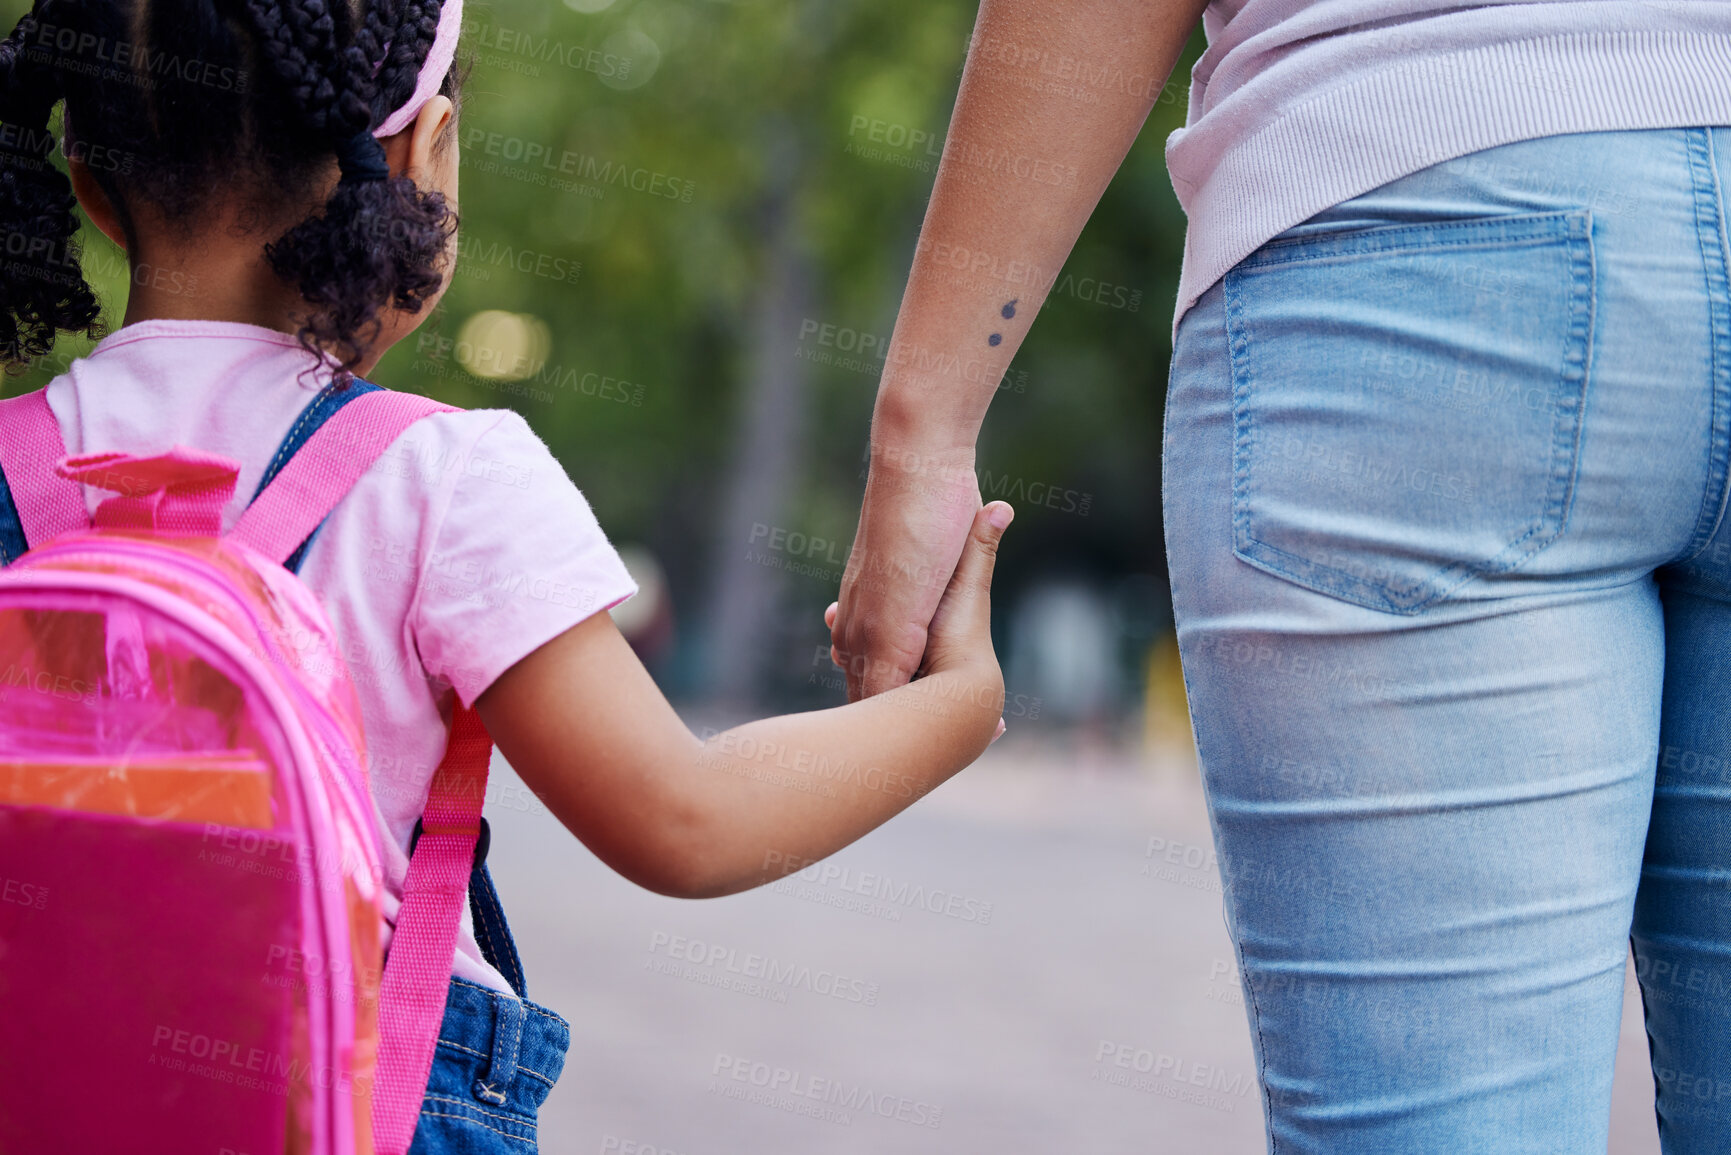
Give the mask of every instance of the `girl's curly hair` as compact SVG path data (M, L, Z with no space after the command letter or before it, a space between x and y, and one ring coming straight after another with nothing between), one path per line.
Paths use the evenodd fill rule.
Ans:
M99 306L78 265L75 202L68 178L49 160L56 144L47 127L54 105L64 101L63 148L69 158L83 162L114 206L133 251L135 214L141 205L174 228L195 234L214 198L238 195L266 215L311 199L329 178L332 158L407 101L433 40L443 0L38 0L0 46L0 359L16 364L48 352L58 331L96 333ZM297 288L309 309L299 339L349 370L360 360L386 306L417 313L439 286L456 217L441 194L422 190L406 177L351 181L346 172L324 204L264 249L274 271ZM454 99L459 85L454 67L441 90Z

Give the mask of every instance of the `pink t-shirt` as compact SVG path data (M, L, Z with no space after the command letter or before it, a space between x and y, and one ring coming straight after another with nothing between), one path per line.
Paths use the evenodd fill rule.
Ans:
M509 410L474 410L428 416L412 426L336 508L310 547L299 575L328 613L359 695L369 750L371 784L383 830L387 917L394 922L407 863L406 845L443 752L453 690L467 705L519 659L581 621L630 597L637 589L580 492L521 416ZM47 396L71 453L162 451L177 443L232 457L241 464L236 494L223 515L225 530L237 520L293 421L330 378L289 334L237 323L148 321L119 329L47 386ZM504 991L509 984L482 959L465 905L452 974ZM105 493L86 488L92 510Z

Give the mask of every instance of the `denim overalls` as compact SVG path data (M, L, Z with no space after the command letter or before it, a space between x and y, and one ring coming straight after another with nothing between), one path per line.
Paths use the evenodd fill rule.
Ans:
M471 874L469 894L477 941L487 961L508 979L518 998L453 977L411 1155L491 1155L496 1152L531 1153L537 1151L536 1113L562 1070L570 1038L569 1025L559 1015L528 1000L521 962L484 861Z

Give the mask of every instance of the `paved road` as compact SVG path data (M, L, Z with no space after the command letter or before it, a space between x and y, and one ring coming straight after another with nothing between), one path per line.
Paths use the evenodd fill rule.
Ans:
M1259 1153L1264 1150L1249 1042L1223 924L1199 783L1187 761L1041 748L1026 741L998 743L984 760L909 813L829 862L848 873L718 900L691 903L651 895L612 875L542 810L512 806L529 797L499 765L492 863L522 947L532 995L572 1020L574 1041L566 1072L545 1108L541 1148L550 1154L638 1151L639 1155L1025 1155L1088 1153ZM1612 1155L1657 1153L1637 1001L1627 1004L1613 1115ZM750 1078L779 1081L769 1101Z

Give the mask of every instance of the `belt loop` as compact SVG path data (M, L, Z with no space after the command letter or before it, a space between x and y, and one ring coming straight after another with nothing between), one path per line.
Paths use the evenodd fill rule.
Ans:
M477 1099L496 1105L505 1103L516 1072L526 1012L521 1000L496 992L492 997L493 1025L490 1062L485 1075L475 1083L473 1092Z

